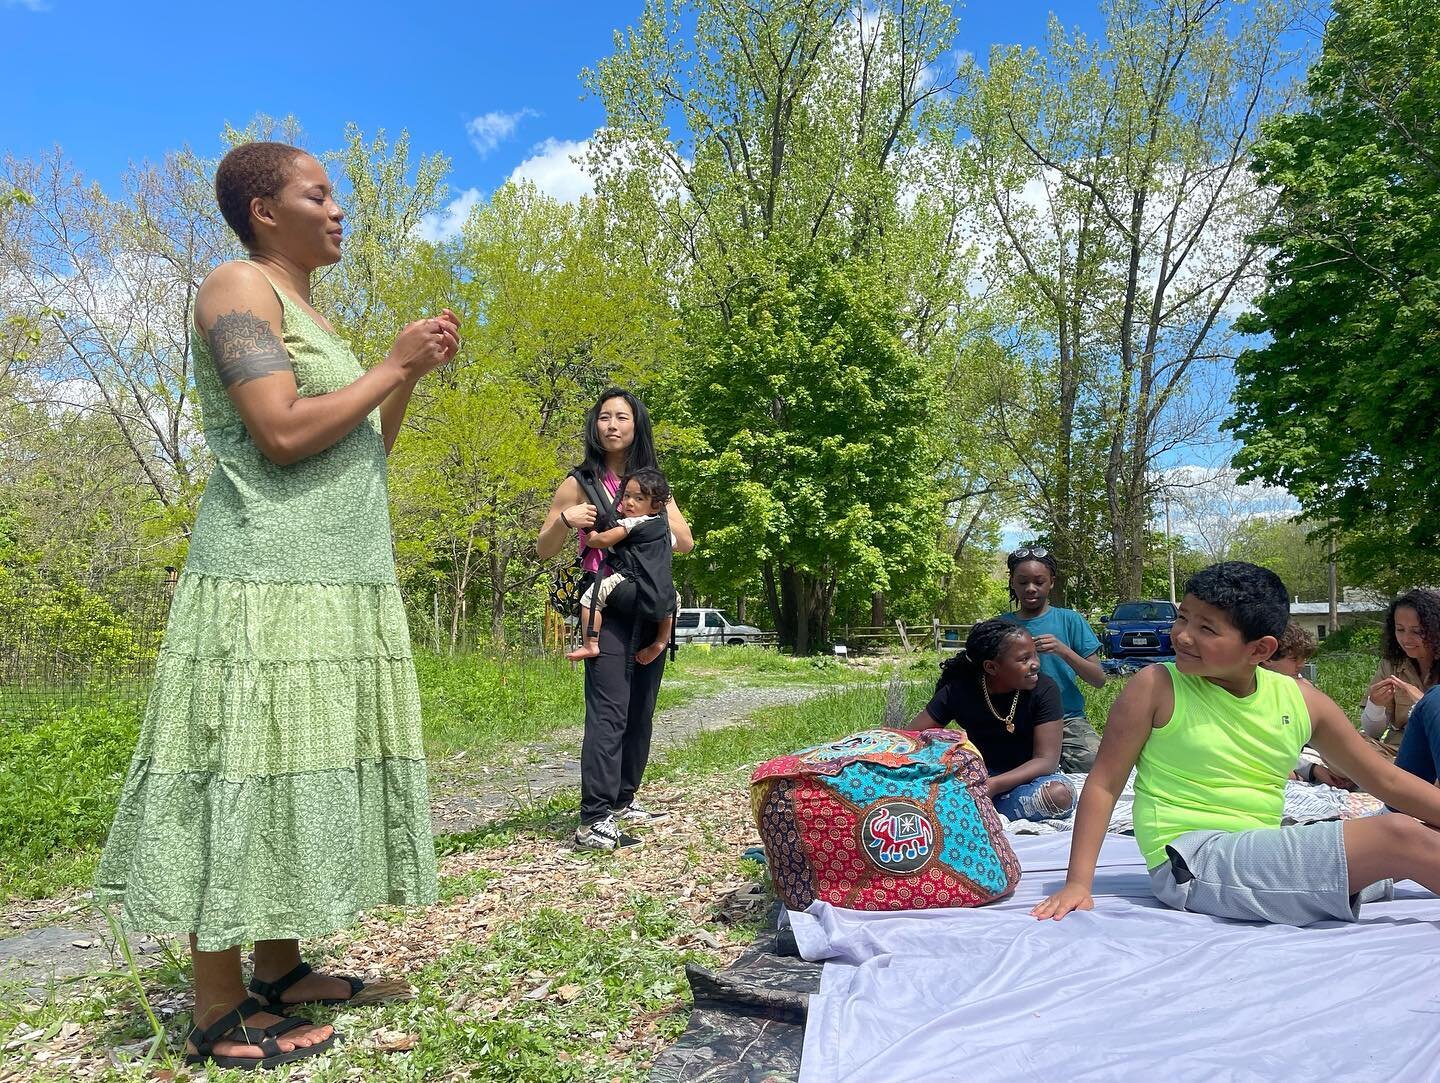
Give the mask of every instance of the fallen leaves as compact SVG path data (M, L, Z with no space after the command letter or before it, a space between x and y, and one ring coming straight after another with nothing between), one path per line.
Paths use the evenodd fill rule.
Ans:
M372 1039L373 1048L380 1052L389 1053L409 1052L416 1048L419 1042L419 1035L412 1033L382 1029L375 1034Z
M675 918L676 931L664 943L679 950L703 949L723 967L740 954L749 938L715 922L750 919L767 900L752 884L737 879L739 854L758 843L742 776L728 775L646 786L645 803L668 809L671 817L642 830L645 847L609 855L578 854L569 846L568 827L560 838L541 833L521 834L501 846L452 854L442 860L441 874L452 879L483 870L483 887L429 907L398 911L390 909L363 914L358 927L335 934L321 968L358 975L387 1000L414 994L406 980L465 945L480 946L545 907L575 915L590 928L607 929L629 921L632 895L642 894L661 899ZM104 1025L92 1029L73 1022L44 1026L21 1024L0 1045L0 1059L46 1068L77 1080L96 1079L118 1065L135 1063L148 1054L153 1038L105 1044L100 1037L132 1007L107 1004ZM500 984L422 991L438 996L452 1019L496 1020L510 1015L519 1003L563 1005L584 1003L586 987L556 974L531 969L500 994ZM659 1012L635 1012L622 1027L586 1032L603 1056L649 1060L672 1040L661 1023L683 1007L678 1002ZM189 1009L189 991L162 986L159 977L145 968L147 992L156 1015L167 1025ZM405 1054L417 1049L421 1035L404 1027L375 1029L354 1045L387 1054ZM349 1009L341 1027L358 1036L366 1033L359 1004ZM296 1063L288 1079L302 1083L321 1067ZM501 964L488 962L477 971L498 978ZM466 1074L466 1065L456 1065L455 1079ZM178 1028L172 1028L172 1045L178 1045ZM0 1081L7 1079L8 1063L0 1071Z

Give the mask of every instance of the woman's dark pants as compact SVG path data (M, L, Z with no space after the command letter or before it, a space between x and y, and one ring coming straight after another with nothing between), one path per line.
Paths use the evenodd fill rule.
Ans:
M629 805L641 784L649 755L655 704L665 665L665 654L645 667L634 663L634 650L653 641L656 629L655 623L641 621L639 629L629 615L615 608L613 595L605 610L599 641L600 655L585 662L585 695L586 711L581 758L581 825L590 825Z

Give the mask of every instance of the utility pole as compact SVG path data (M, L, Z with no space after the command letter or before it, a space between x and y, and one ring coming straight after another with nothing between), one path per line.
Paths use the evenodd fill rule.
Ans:
M1172 605L1176 603L1176 584L1171 519L1170 494L1168 487L1164 490L1165 512L1165 527L1169 583L1169 599Z
M1329 609L1328 614L1328 634L1332 634L1339 630L1338 611L1338 576L1336 558L1336 546L1332 521L1332 527L1328 542L1328 555L1329 559L1327 568Z

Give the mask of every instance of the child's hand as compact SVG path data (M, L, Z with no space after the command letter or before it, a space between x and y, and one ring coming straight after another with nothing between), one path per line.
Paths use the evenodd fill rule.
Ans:
M1335 772L1320 764L1316 764L1312 769L1311 781L1343 790L1352 791L1356 789L1356 784L1348 778Z
M1059 920L1074 910L1092 910L1094 906L1093 897L1088 889L1067 883L1061 890L1055 893L1032 909L1031 914L1041 920L1050 919Z

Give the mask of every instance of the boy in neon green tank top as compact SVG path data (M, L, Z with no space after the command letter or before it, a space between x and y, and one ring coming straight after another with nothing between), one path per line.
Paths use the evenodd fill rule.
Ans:
M1176 663L1149 667L1133 677L1112 708L1096 762L1080 796L1065 887L1034 908L1035 917L1060 919L1074 909L1091 909L1094 868L1117 797L1135 766L1135 831L1158 899L1172 907L1230 918L1302 925L1323 920L1357 920L1360 903L1387 895L1391 879L1411 879L1440 892L1440 835L1425 824L1440 824L1440 790L1399 769L1372 750L1334 702L1314 687L1258 667L1273 653L1288 621L1288 593L1275 573L1245 562L1224 562L1191 577L1173 629ZM1285 780L1307 740L1339 771L1401 814L1281 828Z

